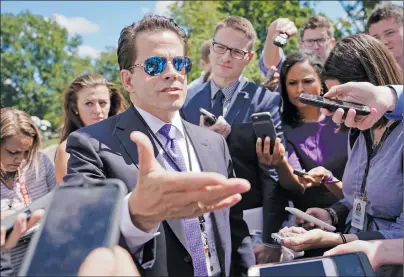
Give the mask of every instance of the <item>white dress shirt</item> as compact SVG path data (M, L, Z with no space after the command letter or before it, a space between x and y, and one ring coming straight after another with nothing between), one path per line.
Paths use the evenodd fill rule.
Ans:
M124 199L121 215L120 229L130 250L136 257L143 268L147 268L151 267L155 260L145 264L142 263L142 248L144 244L156 236L160 234L158 231L159 226L149 232L145 232L139 229L132 223L129 211L128 200L131 194L130 192ZM176 139L183 154L187 170L190 170L189 161L184 154L188 152L185 138L185 133L182 121L179 112L176 112L171 123L176 129ZM155 116L135 106L135 107L153 132L159 140L164 142L166 139L163 135L159 134L159 130L167 123L161 120ZM208 235L211 239L209 241L209 248L213 243L212 247L215 252L214 238L212 222L210 218L210 213L204 215L206 221L205 225ZM190 152L190 157L192 165L192 172L201 172L199 163L194 149L191 143L188 143ZM159 155L162 155L164 151L156 144L159 150Z

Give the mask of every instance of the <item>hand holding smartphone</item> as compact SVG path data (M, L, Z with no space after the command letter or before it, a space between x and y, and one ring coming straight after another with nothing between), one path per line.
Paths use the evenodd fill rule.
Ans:
M325 222L306 213L298 209L289 207L285 207L285 210L299 218L303 219L308 222L312 223L319 227L331 232L334 232L336 229L337 228Z
M216 116L203 108L200 108L200 113L204 118L206 125L210 126L214 125L217 121L217 120Z
M299 102L309 105L328 109L330 111L334 111L339 108L343 109L346 114L349 109L354 109L357 115L366 115L370 114L370 107L356 103L334 99L331 99L316 95L303 93L299 97Z
M296 176L303 177L309 175L308 172L302 171L303 170L298 170L294 169L293 172L293 174L298 175Z
M268 137L270 138L270 154L272 155L274 151L275 142L277 135L276 137L276 132L272 118L271 114L268 112L262 112L260 113L255 113L251 115L251 118L254 130L255 133L257 138L261 138L263 147L264 147L265 138Z
M92 185L85 184L71 185L66 184L55 189L50 205L46 208L46 212L42 219L38 230L33 237L24 258L20 271L18 276L76 276L81 265L87 255L96 248L103 247L111 248L117 244L119 237L119 221L123 197L128 191L122 181L115 179L106 179Z
M360 276L367 277L373 277L375 274L372 269L369 261L367 257L364 253L359 252L325 257L319 257L295 260L286 262L251 266L248 271L248 276L259 276L263 277L268 276L289 277L293 276L312 277Z

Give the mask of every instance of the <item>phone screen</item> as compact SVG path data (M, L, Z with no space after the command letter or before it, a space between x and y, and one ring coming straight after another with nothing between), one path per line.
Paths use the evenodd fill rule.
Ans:
M364 277L366 276L362 263L357 254L351 253L347 254L341 255L331 257L337 263L338 271L340 276L353 276Z
M94 249L98 247L106 246L109 234L110 226L115 205L117 201L118 187L94 187L88 188L76 187L56 189L54 197L49 207L49 213L46 218L37 246L33 254L32 260L27 272L27 276L76 276L81 264L89 253Z
M293 276L303 276L301 277L307 276L314 277L318 276L319 277L323 277L327 276L325 272L324 267L322 261L312 261L314 262L296 263L292 263L283 265L267 267L260 269L260 276L276 276L280 277Z

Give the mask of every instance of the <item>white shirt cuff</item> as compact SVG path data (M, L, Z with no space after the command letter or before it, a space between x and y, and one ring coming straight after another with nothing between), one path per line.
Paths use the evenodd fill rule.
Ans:
M128 199L132 193L125 196L123 203L121 214L120 229L130 250L133 255L147 242L152 239L156 236L161 233L157 231L160 225L159 225L154 229L149 232L145 232L139 229L133 224L130 216L128 203Z

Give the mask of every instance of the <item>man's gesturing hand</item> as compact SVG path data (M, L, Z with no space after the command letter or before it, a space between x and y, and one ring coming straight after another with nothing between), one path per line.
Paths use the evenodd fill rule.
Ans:
M204 213L232 206L241 200L241 194L249 190L251 186L247 180L235 178L229 179L217 173L195 172L177 172L164 170L154 157L153 147L147 136L139 132L132 132L130 137L133 142L137 144L139 159L139 172L136 186L129 198L129 211L133 222L136 227L144 231L148 231L154 229L162 220L196 217Z

